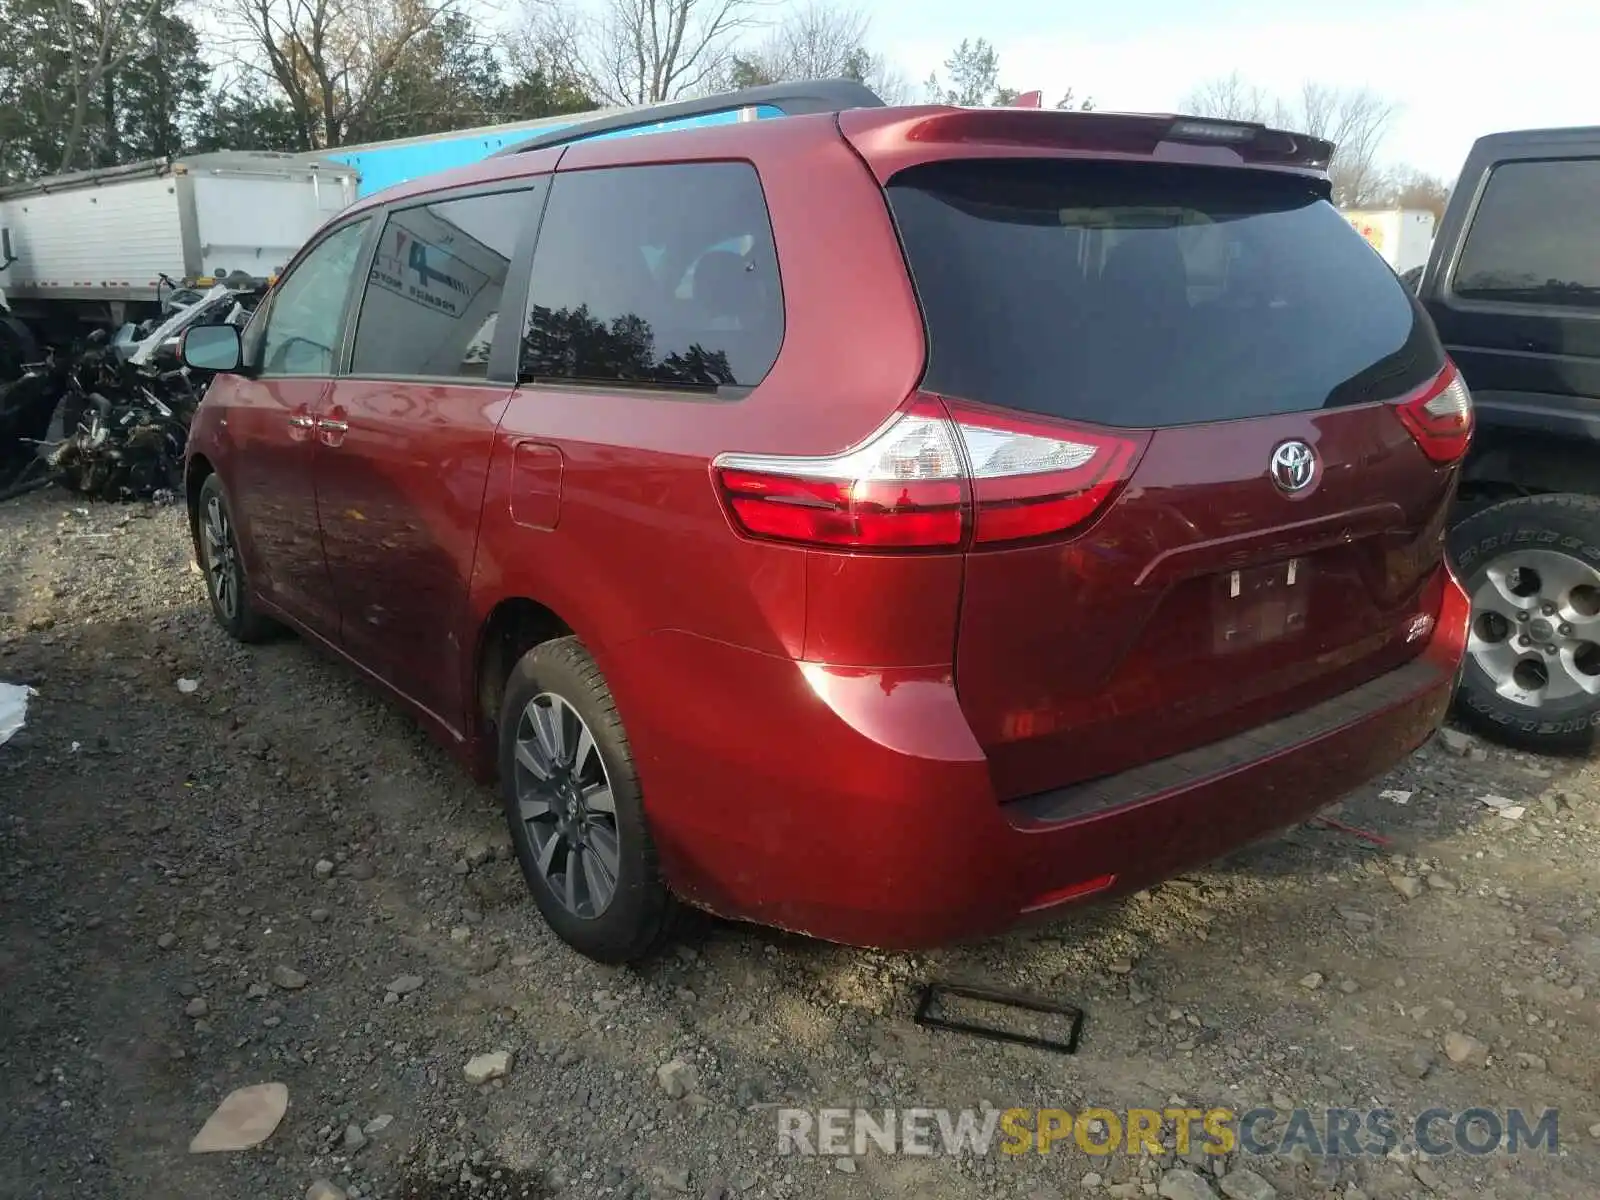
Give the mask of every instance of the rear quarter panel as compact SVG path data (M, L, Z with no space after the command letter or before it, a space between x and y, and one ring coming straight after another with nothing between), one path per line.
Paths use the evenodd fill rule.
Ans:
M666 162L745 160L757 167L769 210L785 302L785 332L778 360L762 384L742 400L721 401L664 392L547 385L522 386L513 394L497 435L489 474L471 596L471 616L479 627L499 600L522 595L549 607L583 638L612 682L632 737L644 737L630 708L651 709L626 697L628 649L657 631L674 631L786 658L801 656L806 638L808 550L748 540L733 532L716 493L710 463L720 452L829 454L858 443L904 401L918 382L924 354L921 320L881 192L827 115L762 122L757 137L749 124L578 143L567 150L559 171ZM559 499L553 529L516 521L519 482L513 466L518 446L552 446L560 450ZM531 486L548 489L547 470ZM548 513L547 495L530 507Z

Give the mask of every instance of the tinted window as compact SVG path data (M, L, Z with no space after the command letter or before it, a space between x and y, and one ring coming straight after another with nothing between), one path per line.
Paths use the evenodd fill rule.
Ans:
M361 308L351 367L353 374L447 377L484 377L509 264L520 231L539 203L539 191L522 190L450 200L392 212L380 238Z
M1442 367L1442 352L1407 290L1346 220L1304 180L1253 172L1131 164L1011 161L933 164L897 175L888 188L930 333L926 387L948 394L1037 413L1129 427L1155 427L1298 411L1395 395Z
M340 228L322 241L276 286L263 336L261 358L263 372L270 375L307 376L331 375L346 302L350 296L352 280L368 220L362 219Z
M1512 163L1497 167L1491 174L1462 251L1453 286L1458 296L1552 305L1600 308L1600 160L1572 160Z
M605 169L556 176L536 250L520 369L525 380L566 380L704 389L758 384L776 359L783 332L782 298L768 214L755 170L745 163L708 163Z

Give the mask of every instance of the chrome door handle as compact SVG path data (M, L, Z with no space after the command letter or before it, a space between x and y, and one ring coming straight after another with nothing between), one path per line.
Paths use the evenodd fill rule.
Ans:
M290 427L309 429L314 427L316 423L312 417L303 415L291 415L289 418Z
M321 418L315 422L319 430L326 432L348 432L348 426L347 421L325 418Z

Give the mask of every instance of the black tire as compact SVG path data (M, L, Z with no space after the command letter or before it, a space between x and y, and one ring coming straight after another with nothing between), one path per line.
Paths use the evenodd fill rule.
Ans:
M1455 525L1449 533L1449 554L1470 596L1497 557L1524 550L1554 551L1600 572L1600 499L1581 495L1554 494L1507 500L1479 510ZM1462 721L1492 739L1519 748L1549 754L1587 753L1595 747L1600 719L1600 696L1581 695L1551 702L1536 708L1499 695L1488 673L1469 653L1456 698L1455 710Z
M214 618L229 636L242 643L255 643L270 639L277 631L277 625L255 609L243 562L238 550L235 534L236 522L233 511L217 474L206 476L200 491L192 525L192 536L196 563L200 566ZM206 531L209 513L214 503L224 517L223 533L229 553L219 562L213 559ZM225 596L219 596L220 580L227 577L234 601L230 606Z
M572 636L541 643L519 659L508 680L498 721L499 771L504 808L512 842L528 886L546 922L558 936L581 954L605 964L624 964L649 958L661 948L669 933L677 904L661 877L628 740L603 676L581 643ZM525 788L533 780L532 773L518 766L518 740L529 705L539 696L557 697L572 709L591 735L614 805L609 824L614 831L618 867L612 892L598 915L575 912L557 890L559 885L540 868L532 822L524 820L518 793L519 771ZM558 852L561 879L565 882L572 861L566 852ZM591 815L604 826L606 814ZM546 837L550 825L538 826Z

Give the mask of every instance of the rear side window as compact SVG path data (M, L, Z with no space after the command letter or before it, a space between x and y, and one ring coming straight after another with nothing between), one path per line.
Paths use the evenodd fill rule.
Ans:
M1600 159L1511 162L1494 169L1485 188L1459 259L1452 290L1461 297L1556 306L1600 308Z
M520 356L523 381L562 381L692 389L747 388L759 383L774 363L783 337L783 302L769 217L755 170L745 163L699 163L600 169L556 176L534 257L530 301Z
M940 163L911 169L893 178L887 190L928 325L929 356L924 385L934 391L1016 409L1110 426L1155 427L1253 417L1391 397L1425 381L1444 364L1442 351L1410 295L1384 262L1306 180L1266 173L1146 164L1013 160Z
M539 188L475 196L407 208L390 214L380 238L361 307L350 372L359 375L482 378L485 374L510 260L523 227L536 214L543 184Z

